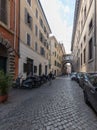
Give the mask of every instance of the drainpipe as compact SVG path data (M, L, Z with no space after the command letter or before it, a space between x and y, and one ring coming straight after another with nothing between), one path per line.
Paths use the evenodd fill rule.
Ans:
M18 25L19 23L18 28L18 54L20 59L20 10L21 12L20 7L20 0L19 1L19 12L18 19L19 17L19 21Z
M15 20L14 25L15 23L14 28L14 51L16 47L16 0L15 1L14 5L15 3L15 11L14 9L15 13Z
M94 16L95 14L94 19L94 25L95 23L94 30L94 39L95 51L95 71L97 71L96 68L96 0L94 0Z

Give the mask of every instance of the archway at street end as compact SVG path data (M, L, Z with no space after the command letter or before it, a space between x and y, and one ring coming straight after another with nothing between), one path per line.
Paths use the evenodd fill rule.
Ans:
M69 73L73 72L74 68L73 70L73 58L72 54L67 54L63 56L63 66L62 64L63 68L62 66L63 72L63 74L66 75L71 74Z

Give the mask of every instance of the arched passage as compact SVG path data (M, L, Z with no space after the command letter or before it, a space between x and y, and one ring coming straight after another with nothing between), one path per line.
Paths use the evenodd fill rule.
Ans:
M0 46L0 70L3 70L6 74L7 72L10 73L13 77L15 73L15 53L12 47L11 46L9 41L5 40L2 38L1 37Z
M3 70L6 74L7 68L7 62L8 56L8 52L6 48L6 47L1 44L0 45L0 70Z
M63 74L71 74L69 73L73 72L73 66L72 62L64 62L63 65L62 69L63 67Z
M71 54L67 54L63 56L63 63L62 68L63 74L67 74L73 72L74 71L73 66L73 56Z

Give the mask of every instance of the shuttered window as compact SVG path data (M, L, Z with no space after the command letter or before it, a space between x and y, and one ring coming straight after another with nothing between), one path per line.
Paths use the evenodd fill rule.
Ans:
M25 9L25 22L32 30L32 18L28 12L26 8Z

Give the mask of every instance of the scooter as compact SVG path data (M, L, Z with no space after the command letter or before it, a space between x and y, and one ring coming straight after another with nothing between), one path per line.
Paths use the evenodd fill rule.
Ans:
M23 75L19 75L15 81L13 81L12 87L15 88L21 88L22 86L22 85L24 78L23 80Z
M29 76L26 78L27 79L22 82L22 87L27 88L32 88L39 87L41 84L40 78L37 76Z

